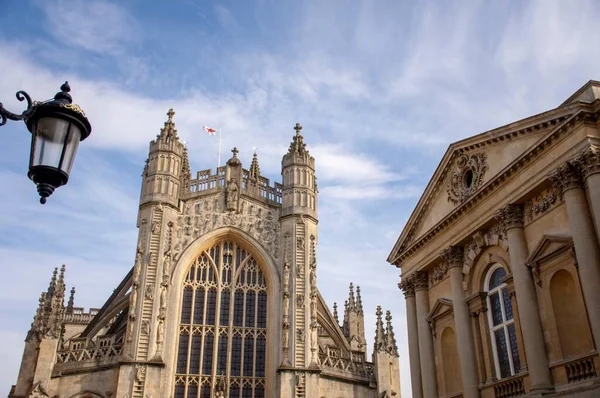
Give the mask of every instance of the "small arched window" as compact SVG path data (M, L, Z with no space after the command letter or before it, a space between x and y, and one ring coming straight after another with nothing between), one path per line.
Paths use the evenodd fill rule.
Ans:
M507 273L501 265L495 263L488 272L485 282L485 289L488 294L488 319L491 336L494 357L496 372L496 376L501 379L512 376L519 372L520 366L515 325L511 301L506 285L503 280Z

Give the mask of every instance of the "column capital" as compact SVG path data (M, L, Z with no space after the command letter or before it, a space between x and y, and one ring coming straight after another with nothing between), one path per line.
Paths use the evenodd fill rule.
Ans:
M581 170L580 169L575 161L568 161L563 165L561 166L549 175L551 181L555 187L559 192L563 193L570 189L578 188L582 188L584 187Z
M400 283L398 283L398 287L403 291L405 298L409 297L413 297L415 294L415 287L414 282L410 276L406 278L402 277Z
M508 204L496 212L493 216L501 223L502 223L506 231L507 230L513 228L522 228L524 221L523 214L524 216L524 209L523 205L519 204Z
M424 271L418 271L411 275L413 280L414 286L415 291L424 290L428 290L428 272Z
M573 162L580 168L583 174L584 178L586 178L590 175L596 173L600 173L600 144L590 143L590 145L582 151L576 157Z
M459 267L463 268L464 258L463 256L464 252L464 246L450 246L440 252L440 256L443 262L450 268Z

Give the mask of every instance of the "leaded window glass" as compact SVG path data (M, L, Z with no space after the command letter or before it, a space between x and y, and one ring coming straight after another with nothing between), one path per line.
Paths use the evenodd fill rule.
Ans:
M226 396L233 398L263 398L265 393L266 335L267 313L267 290L264 275L257 261L252 254L231 241L221 241L201 254L190 267L183 285L183 290L174 392L174 398L210 398L219 376L225 375L229 391Z
M514 375L520 371L520 363L511 300L505 284L502 279L506 276L506 272L499 264L491 268L488 274L487 282L485 287L488 293L488 317L492 339L497 378L505 378Z

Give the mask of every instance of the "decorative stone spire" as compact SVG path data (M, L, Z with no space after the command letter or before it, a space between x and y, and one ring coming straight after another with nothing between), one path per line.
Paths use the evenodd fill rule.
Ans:
M66 310L66 313L71 314L73 313L74 304L75 288L76 287L72 287L69 298Z
M374 346L374 352L381 351L386 351L386 337L385 332L383 327L382 314L381 306L378 304L376 311L376 318L377 316L376 325L376 330Z
M337 302L334 302L333 309L333 315L336 322L339 326L339 319L337 306Z
M386 329L385 334L386 350L390 355L399 356L395 337L392 324L391 323L392 318L390 310L386 310Z
M26 338L26 341L30 341L31 339L35 337L39 339L43 334L44 329L45 313L46 292L42 292L40 296L39 301L38 307L29 331Z
M174 140L178 140L177 131L175 128L175 125L173 121L173 116L176 114L172 108L167 112L168 120L164 123L164 127L161 130L158 136L158 140L166 143Z
M249 178L256 180L258 180L260 176L260 169L259 165L256 150L254 153L249 172Z
M182 195L188 192L190 187L191 177L190 167L188 155L187 147L184 146L182 159L181 178L180 176L181 184L181 193Z
M348 306L350 311L352 311L354 310L356 305L354 291L353 283L350 283L349 288L349 293Z
M356 291L357 298L356 305L356 309L357 313L362 314L363 314L363 308L361 295L359 286L357 286Z
M309 153L306 149L306 145L303 140L303 136L300 133L302 126L297 122L294 128L296 133L289 148L288 153L292 154L296 153L302 156Z

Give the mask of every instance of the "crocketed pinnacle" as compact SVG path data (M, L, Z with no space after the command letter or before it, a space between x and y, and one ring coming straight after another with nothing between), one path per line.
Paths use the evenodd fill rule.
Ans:
M289 154L297 153L302 156L305 154L308 154L308 151L306 149L306 145L303 140L303 136L300 133L302 126L297 122L294 128L296 132L288 151Z
M399 356L395 337L392 324L391 323L392 318L390 310L387 310L386 313L386 336L385 334L386 350L391 355Z
M183 194L188 192L191 181L191 176L189 160L188 154L187 147L184 146L183 150L182 163L181 173L180 177L181 181L181 193Z
M67 307L66 309L66 313L71 314L73 313L74 305L75 287L72 287L68 301Z
M349 310L354 310L356 305L354 291L353 283L350 283L349 288L349 297L348 302Z
M254 153L249 172L249 178L256 180L258 180L260 176L260 169L259 165L256 150Z
M161 130L159 135L157 138L161 141L165 142L169 142L172 140L178 140L177 131L175 128L175 125L173 121L173 116L176 114L172 108L167 112L168 120L164 123L164 127Z
M336 322L339 326L339 319L337 306L337 302L334 302L333 309L333 315Z
M359 286L357 286L356 291L356 310L358 314L363 314L363 307L361 295Z
M386 351L386 337L383 325L382 316L382 310L380 305L378 305L376 311L376 315L377 319L376 322L376 330L374 346L374 352L381 351Z

